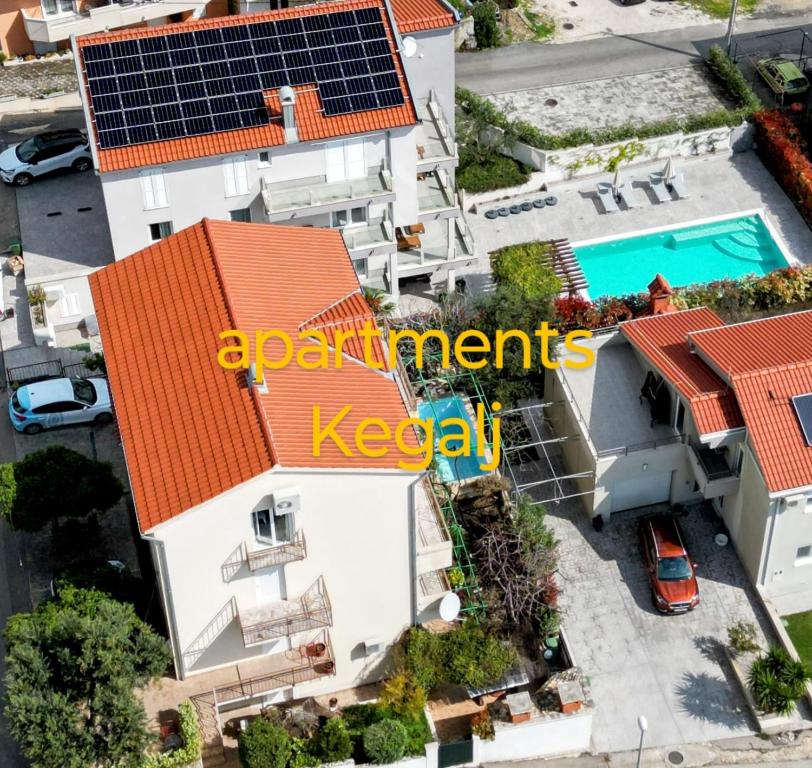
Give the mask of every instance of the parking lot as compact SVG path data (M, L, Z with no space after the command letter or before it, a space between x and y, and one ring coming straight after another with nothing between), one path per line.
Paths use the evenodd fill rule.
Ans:
M668 507L648 508L615 515L600 533L593 529L575 498L550 507L549 520L561 542L559 574L566 633L575 661L590 678L596 709L593 731L594 747L601 752L635 749L639 738L637 719L640 714L648 719L647 746L675 746L747 735L755 728L720 646L727 638L727 627L739 620L753 621L765 633L768 625L731 544L719 549L712 539L721 528L710 506L693 507L680 519L688 550L697 564L701 603L692 613L670 616L658 614L652 607L650 589L637 538L638 517Z

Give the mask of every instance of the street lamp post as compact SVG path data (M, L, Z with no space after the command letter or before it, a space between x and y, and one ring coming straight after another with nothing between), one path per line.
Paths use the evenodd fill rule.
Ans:
M648 724L646 718L640 714L637 721L638 727L640 731L640 739L637 758L636 768L640 768L643 748L644 736L648 728Z
M729 57L732 47L734 30L738 4L738 0L732 0L730 15L726 39L726 52Z

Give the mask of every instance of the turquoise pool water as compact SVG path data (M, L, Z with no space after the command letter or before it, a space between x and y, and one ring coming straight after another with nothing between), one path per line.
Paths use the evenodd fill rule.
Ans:
M786 267L787 263L760 216L752 215L713 223L677 228L658 233L614 240L575 248L575 253L589 283L589 294L592 299L602 296L644 292L658 271L675 287L752 274L762 275L778 268Z
M470 456L449 457L436 451L436 461L439 474L444 482L455 482L483 475L489 473L480 469L480 459L484 463L486 459L481 459L475 455L476 447L475 426L465 408L463 399L457 395L430 402L422 402L418 404L418 414L421 419L435 419L434 435L435 451L444 432L438 424L443 420L450 418L464 419L470 426ZM447 440L448 449L456 449L462 446L462 441ZM451 426L445 433L450 435L459 433L459 428Z

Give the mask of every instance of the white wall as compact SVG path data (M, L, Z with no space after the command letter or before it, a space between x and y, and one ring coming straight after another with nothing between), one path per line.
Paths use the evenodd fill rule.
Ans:
M495 723L495 738L491 740L483 740L474 735L474 764L490 763L569 754L579 754L590 750L593 714L591 709L586 709L580 712L568 715L558 715L548 718L535 718L520 724Z
M46 301L45 310L46 319L57 330L76 328L95 312L87 274L63 274L43 280L26 281L26 287L30 289L34 285L41 285L48 292L53 293L54 297ZM69 305L65 304L55 297L56 292L66 295L75 295L78 302L78 314L66 314L66 310L71 309Z
M414 57L402 59L414 100L426 100L433 91L452 130L455 124L454 77L455 66L454 51L454 31L450 29L431 30L409 34L418 42L418 48Z
M302 529L306 538L307 558L283 566L287 599L296 599L321 575L332 605L333 627L329 630L335 654L336 676L308 686L308 690L333 690L352 686L374 675L386 654L365 658L362 641L378 636L389 647L411 621L413 585L413 534L410 530L410 485L416 476L397 473L326 473L270 471L154 529L150 533L164 544L167 569L162 585L174 604L174 629L181 654L234 596L241 612L257 605L256 580L263 571L250 572L245 565L228 581L221 568L244 542L251 551L267 546L255 542L251 513L266 495L277 489L295 487L301 492L302 508L295 521L295 529ZM193 673L262 655L264 646L245 649L237 621L233 621L195 664ZM310 638L304 635L293 640L293 647Z

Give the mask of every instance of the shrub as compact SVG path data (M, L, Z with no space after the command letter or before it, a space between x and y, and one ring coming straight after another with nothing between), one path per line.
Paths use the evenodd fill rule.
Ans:
M283 728L263 718L257 718L252 721L239 737L239 757L244 768L285 768L292 753L290 737Z
M467 158L465 150L461 150L460 165L456 178L458 186L473 194L521 185L529 181L530 175L524 166L513 159L504 155L492 153L485 160L477 161Z
M410 675L403 671L396 674L385 682L380 697L381 705L388 706L396 715L414 718L418 718L422 712L426 702L425 689Z
M493 740L495 737L495 731L493 723L487 708L474 714L471 718L471 730L472 734L477 736L482 739L487 740Z
M363 740L364 750L369 758L376 764L388 764L398 761L405 753L408 735L405 726L396 720L386 719L369 726L364 733Z
M483 49L494 47L498 47L500 43L500 35L497 16L497 5L491 0L478 0L474 5L472 13L474 20L474 33L478 48Z
M755 625L751 622L739 621L729 627L727 631L729 644L730 648L737 653L741 653L754 652L759 650L759 645L756 640L757 636L757 630Z
M797 700L805 694L805 687L810 678L809 669L800 661L793 660L783 648L772 646L768 652L752 663L749 674L748 683L757 705L764 712L785 715L791 712Z
M328 720L326 724L319 730L316 739L316 751L322 762L337 762L346 760L353 754L353 745L346 724L342 718L335 717Z
M752 113L762 108L762 103L750 87L745 78L737 66L718 45L713 45L709 52L707 63L714 73L724 85L728 93L735 101L739 107L747 108Z
M202 743L198 722L197 713L191 702L185 701L178 706L179 719L179 734L183 744L181 747L171 752L158 755L150 755L145 758L142 768L183 768L197 761L201 757Z
M561 283L550 266L552 248L548 243L535 241L504 247L491 253L490 262L494 279L499 283L506 283L516 286L527 299L548 299L561 291Z
M287 768L312 768L321 764L323 761L319 755L315 754L314 750L317 745L313 744L312 739L293 737L291 740L291 755L289 759Z

